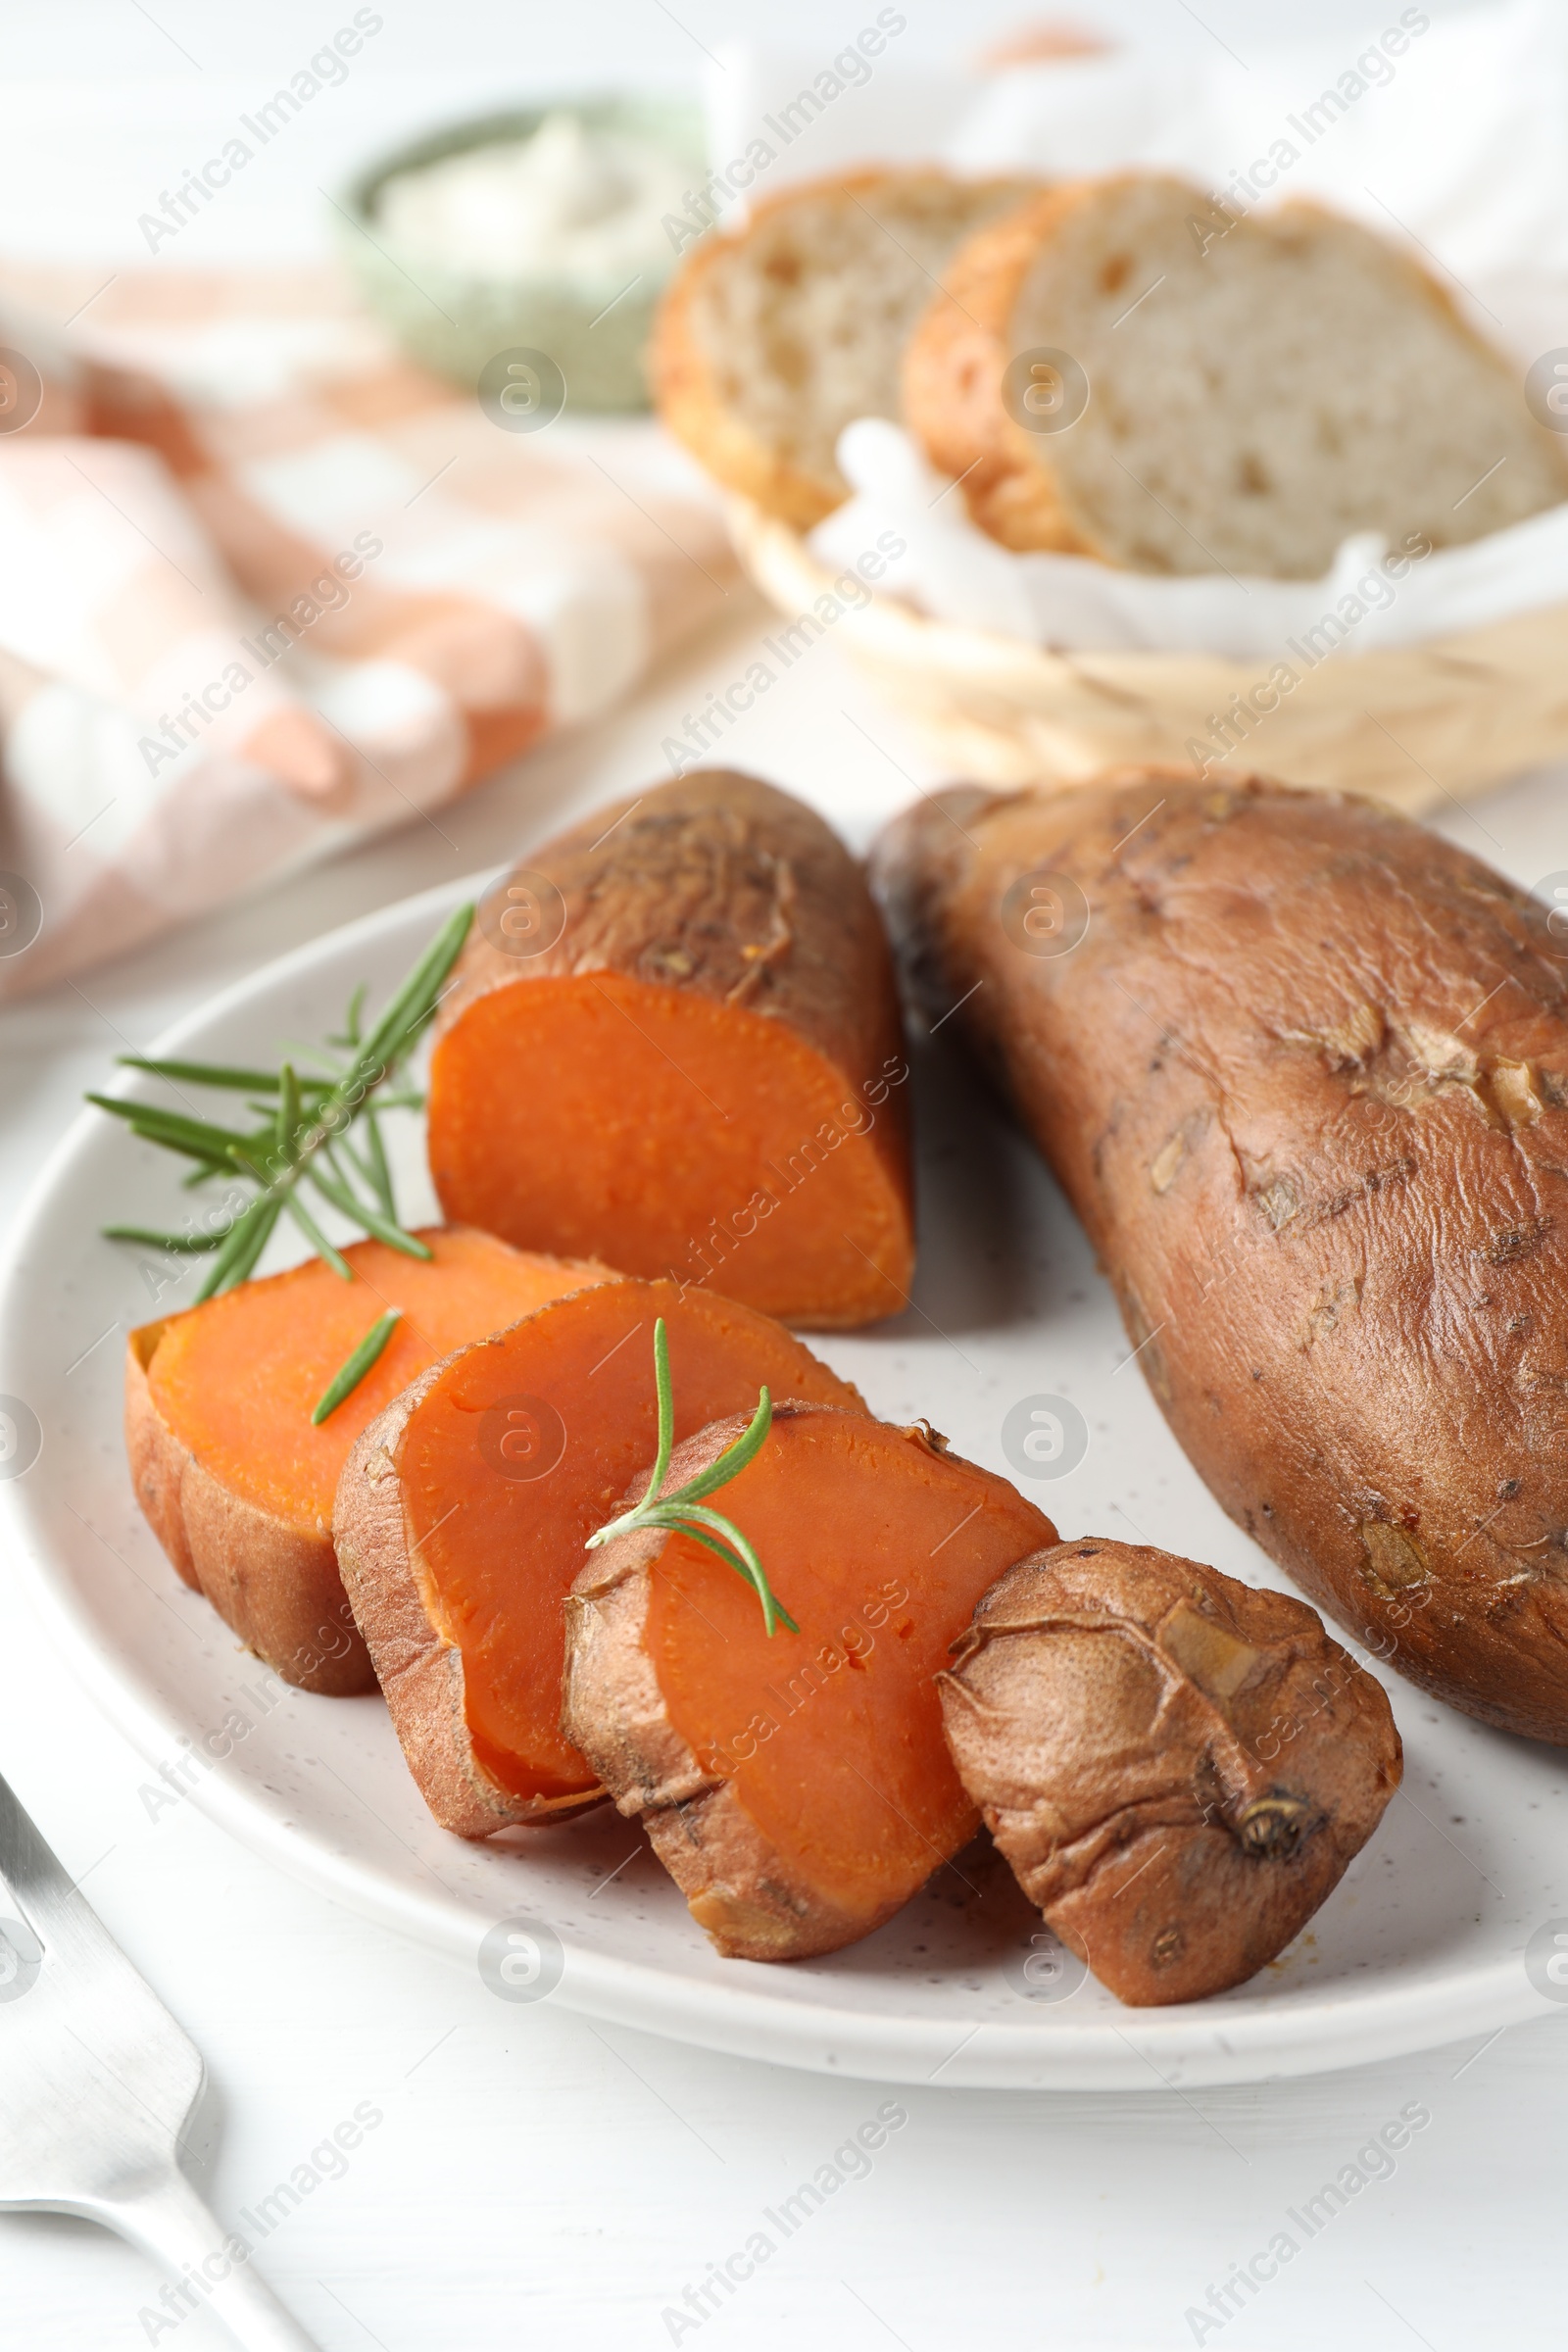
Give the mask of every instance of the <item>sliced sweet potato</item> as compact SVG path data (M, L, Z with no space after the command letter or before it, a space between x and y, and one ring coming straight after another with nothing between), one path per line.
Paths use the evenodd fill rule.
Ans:
M807 1328L848 1327L895 1312L904 1304L914 1256L905 1056L887 944L858 864L820 817L791 797L746 775L699 770L606 810L542 849L481 912L440 1017L430 1075L428 1148L435 1186L448 1217L489 1229L523 1249L611 1256L630 1274L703 1284Z
M1089 1537L1019 1561L986 1594L939 1683L948 1739L959 1773L1025 1891L1058 1934L1123 2002L1149 2006L1200 1998L1244 1982L1278 1954L1321 1905L1374 1830L1400 1780L1401 1745L1383 1688L1331 1638L1306 1603L1150 1547Z
M313 1690L342 1695L374 1688L373 1669L343 1593L331 1538L332 1502L342 1466L357 1436L416 1374L466 1342L515 1321L551 1298L612 1277L603 1265L521 1253L483 1232L434 1229L420 1234L434 1254L424 1262L368 1240L344 1250L357 1279L348 1283L318 1258L130 1333L126 1376L126 1446L140 1507L183 1580L203 1592L243 1642L286 1680ZM380 1315L395 1305L403 1314L380 1357L350 1396L318 1427L311 1415L327 1385Z
M767 1636L757 1596L734 1571L689 1538L647 1529L614 1538L579 1578L567 1605L567 1661L563 1721L625 1814L640 1818L699 1923L725 1956L776 1961L834 1950L875 1930L970 1838L979 1821L945 1746L936 1677L981 1594L1005 1566L1056 1538L1049 1522L1005 1481L952 1454L921 1426L904 1429L834 1410L792 1403L776 1406L767 1442L716 1499L760 1553L774 1593L802 1629ZM719 1423L676 1450L661 1492L669 1492L711 1462L745 1429L745 1416Z
M760 1387L862 1412L859 1396L773 1321L724 1298L664 1283L621 1280L562 1299L426 1372L359 1439L339 1485L334 1528L343 1580L415 1778L439 1822L470 1838L601 1801L598 1774L562 1729L563 1601L583 1563L585 1544L657 1450L652 1344L656 1318L666 1322L678 1438L757 1400Z

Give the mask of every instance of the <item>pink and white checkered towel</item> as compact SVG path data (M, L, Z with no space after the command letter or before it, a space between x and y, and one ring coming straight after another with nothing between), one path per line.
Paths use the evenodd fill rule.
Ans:
M407 364L326 271L114 278L66 333L53 324L92 290L60 274L4 270L0 290L0 997L20 994L99 959L361 835L434 809L553 730L605 710L673 642L716 611L736 574L718 505L695 468L647 422L558 422L530 434L502 430L477 403Z

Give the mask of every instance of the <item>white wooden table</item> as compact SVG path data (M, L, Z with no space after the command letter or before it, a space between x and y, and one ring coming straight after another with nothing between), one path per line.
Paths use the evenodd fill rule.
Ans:
M1563 2342L1562 2182L1568 2171L1568 2010L1491 2041L1277 2086L1192 2093L1004 2095L826 2081L692 2051L542 2005L498 2003L471 1971L414 1950L251 1858L186 1802L149 1809L149 1770L78 1692L0 1562L0 1766L113 1931L208 2054L223 2127L210 2195L231 2218L291 2179L306 2192L262 2249L265 2273L329 2352L511 2352L529 2343L586 2352L692 2341L758 2352L1007 2344L1142 2352L1198 2342L1251 2348L1557 2347ZM455 850L420 826L0 1017L0 1219L123 1039L139 1044L212 991L318 932L455 871L504 859L575 808L658 775L660 738L745 665L763 615L739 592L723 625L616 717L513 770L442 819ZM824 642L733 733L730 756L810 798L857 839L935 770ZM175 2340L190 2352L217 2341L199 2314L170 2326L152 2273L119 2243L66 2220L0 2218L0 2343L19 2352L110 2352ZM871 2163L729 2297L703 2284L774 2206L893 2096L907 2115ZM1443 828L1528 882L1568 864L1568 779L1526 781ZM85 245L94 218L60 228L74 173L103 195L113 160L59 149L64 109L24 171L13 135L30 109L16 87L0 104L6 240L20 249L19 187L61 244ZM1394 2163L1309 2239L1285 2218L1413 2104L1431 2115ZM83 19L96 28L100 73L134 39L138 72L161 75L160 33L100 7L56 22L38 70L68 70ZM684 37L626 2L617 70L682 71ZM548 27L550 72L565 83L601 70L586 13L575 31ZM291 9L267 33L268 71L340 21ZM325 2145L356 2110L379 2119L346 2159ZM197 49L198 11L154 3L163 24ZM443 71L454 67L432 9L416 30ZM1260 2285L1282 2229L1299 2248ZM1224 2292L1236 2265L1252 2262L1252 2291ZM681 11L709 38L720 12ZM842 28L854 9L808 12Z

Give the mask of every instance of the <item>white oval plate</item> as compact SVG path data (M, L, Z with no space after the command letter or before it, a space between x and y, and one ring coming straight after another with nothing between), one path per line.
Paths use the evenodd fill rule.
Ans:
M829 1959L773 1967L717 1959L636 1832L613 1814L472 1846L444 1834L424 1811L378 1697L337 1700L293 1691L269 1675L170 1567L132 1500L120 1435L124 1330L181 1302L193 1283L97 1237L106 1220L169 1224L178 1199L175 1166L99 1111L85 1111L46 1167L12 1239L0 1287L0 1395L22 1399L42 1428L42 1451L24 1474L0 1477L0 1504L55 1632L95 1695L153 1767L257 1850L396 1929L481 1966L503 1998L541 1997L736 2054L899 2082L1027 2087L1223 2083L1334 2068L1488 2032L1544 2007L1524 1966L1529 1936L1568 1911L1563 1754L1488 1732L1387 1676L1407 1755L1405 1785L1377 1835L1305 1934L1253 1983L1206 2003L1144 2012L1123 2008L1061 1955L982 1839L875 1936ZM954 1059L932 1051L915 1067L922 1144L922 1256L914 1306L893 1325L812 1344L889 1418L930 1417L966 1456L1013 1475L1001 1437L1007 1412L1028 1397L1068 1397L1088 1429L1083 1460L1026 1485L1068 1536L1091 1530L1148 1540L1259 1583L1283 1583L1265 1557L1226 1520L1181 1455L1128 1355L1115 1307L1073 1218L1033 1155ZM447 888L396 906L271 964L165 1036L158 1049L253 1063L329 1031L361 979L377 995L399 979L463 891ZM416 1121L405 1119L401 1197L411 1217L432 1213Z

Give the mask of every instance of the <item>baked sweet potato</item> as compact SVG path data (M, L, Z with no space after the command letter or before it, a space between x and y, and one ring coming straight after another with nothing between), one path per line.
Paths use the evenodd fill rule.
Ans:
M344 1250L356 1279L348 1282L318 1258L273 1277L251 1282L130 1333L126 1367L126 1443L136 1498L183 1581L203 1592L239 1638L284 1679L312 1690L343 1695L374 1688L374 1671L342 1591L331 1536L332 1504L339 1475L356 1437L416 1374L466 1341L508 1325L562 1293L611 1278L603 1265L527 1255L483 1233L435 1229L420 1234L433 1255L423 1262L369 1240ZM372 1368L319 1427L311 1418L330 1381L380 1315L395 1305L403 1316Z
M1320 1906L1377 1825L1400 1778L1401 1746L1383 1688L1328 1636L1307 1604L1146 1546L1084 1538L1019 1561L987 1592L939 1683L947 1737L961 1779L1027 1894L1061 1937L1122 2001L1142 2006L1196 1999L1244 1982L1279 1953Z
M1050 1523L1005 1481L952 1454L922 1426L901 1429L837 1410L784 1402L760 1452L722 1491L723 1510L760 1553L773 1591L801 1629L767 1634L757 1597L739 1576L687 1536L649 1530L616 1536L580 1575L569 1600L563 1726L590 1759L622 1813L640 1819L699 1924L725 1956L773 1961L831 1951L875 1930L972 1836L978 1820L944 1744L935 1677L978 1598L1002 1567L1055 1538ZM662 1493L709 1466L746 1429L745 1415L718 1423L675 1450Z
M902 1033L887 944L858 867L821 818L787 795L743 774L699 770L609 808L530 856L528 869L482 908L440 1015L430 1074L428 1146L432 1175L446 1213L531 1250L611 1256L629 1273L706 1285L805 1327L850 1326L892 1313L904 1303L912 1267L911 1187Z
M583 1563L586 1543L656 1449L656 1404L650 1351L656 1318L667 1323L677 1436L684 1438L717 1416L756 1404L760 1388L864 1412L858 1395L772 1320L724 1298L664 1283L616 1280L547 1306L498 1336L463 1349L416 1380L359 1439L340 1481L333 1528L343 1580L414 1776L438 1821L461 1836L479 1838L509 1825L558 1817L601 1800L597 1773L562 1730L563 1601Z
M1223 1505L1322 1606L1424 1688L1494 1726L1568 1742L1568 1452L1563 1414L1568 1291L1568 968L1540 905L1458 849L1374 806L1254 781L1217 786L1189 773L1138 770L1054 798L962 790L901 817L878 845L875 867L919 986L936 989L994 1065L1081 1216L1116 1290L1137 1358L1180 1441Z

